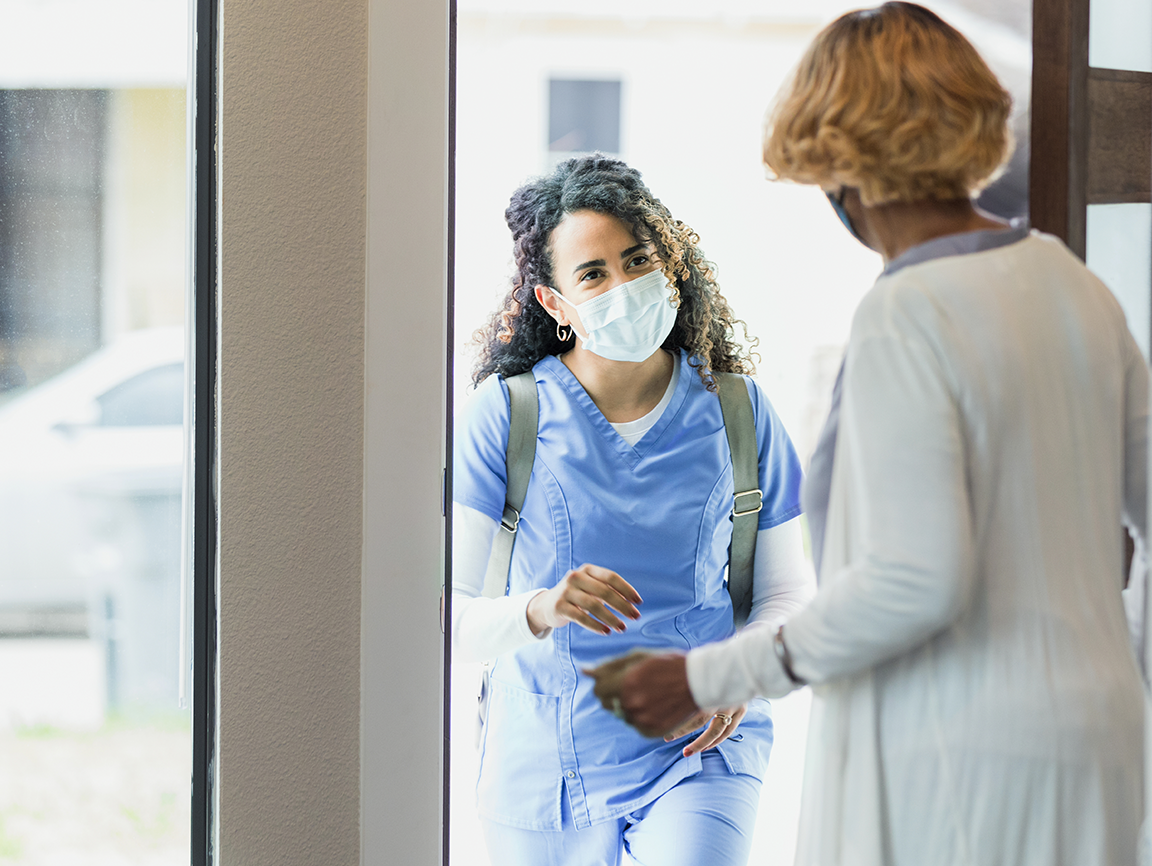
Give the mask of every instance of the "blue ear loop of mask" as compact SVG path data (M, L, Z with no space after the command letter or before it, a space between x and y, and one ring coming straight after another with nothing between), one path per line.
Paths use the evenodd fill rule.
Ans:
M830 203L840 220L854 238L867 247L869 246L857 230L847 212L843 204L843 200L846 192L846 187L842 186L836 193L825 191L826 195Z

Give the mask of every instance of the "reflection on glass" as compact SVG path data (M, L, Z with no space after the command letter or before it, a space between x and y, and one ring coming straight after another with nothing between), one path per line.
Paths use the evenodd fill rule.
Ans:
M798 3L779 0L720 0L710 3L543 0L458 0L456 285L455 407L466 401L474 351L467 338L489 315L508 288L510 239L502 217L513 189L555 164L555 150L573 148L555 122L553 82L612 83L601 127L615 128L620 157L640 170L674 213L688 215L706 254L721 265L718 275L722 290L759 340L758 378L806 462L820 430L856 304L882 268L879 257L863 249L843 229L819 190L765 182L760 159L760 124L770 100L810 39L837 15L861 5L835 0ZM1000 181L984 192L980 205L1006 217L1026 217L1031 59L1031 3L966 0L926 4L969 36L1013 94L1017 152ZM795 843L809 697L803 692L774 703L775 744L764 785L751 862L791 862ZM453 665L451 845L453 866L484 866L486 854L475 810L478 753L475 745L478 666ZM580 130L596 128L583 119Z
M188 715L178 695L182 462L183 458L186 129L187 0L109 0L82 4L11 0L0 7L0 32L21 34L0 56L0 552L0 863L184 864L189 856L190 752Z

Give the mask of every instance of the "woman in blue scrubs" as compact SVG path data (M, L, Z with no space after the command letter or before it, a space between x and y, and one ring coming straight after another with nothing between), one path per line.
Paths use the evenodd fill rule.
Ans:
M650 193L635 169L596 154L568 161L515 192L505 216L513 236L516 273L502 307L482 331L475 392L457 433L454 473L453 647L456 660L490 660L490 699L481 744L478 808L493 864L617 864L625 850L636 864L719 866L745 863L773 734L768 704L760 699L694 717L660 741L647 739L601 709L582 670L630 649L687 650L733 634L733 609L724 581L732 529L733 484L730 453L712 373L752 373L752 363L734 336L736 320L697 244L699 238ZM750 629L785 619L808 600L812 590L798 523L801 468L787 434L759 386L746 377L756 428L763 507L759 514ZM533 370L539 401L538 440L504 598L482 598L483 577L505 502L509 401L504 378Z

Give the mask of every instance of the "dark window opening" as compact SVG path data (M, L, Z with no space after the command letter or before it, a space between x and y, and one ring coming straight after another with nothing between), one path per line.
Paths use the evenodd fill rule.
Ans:
M549 152L573 153L598 151L613 154L620 153L621 82L608 80L577 80L551 79L549 83Z
M107 92L102 90L0 90L0 391L38 383L80 360L100 344L101 219Z

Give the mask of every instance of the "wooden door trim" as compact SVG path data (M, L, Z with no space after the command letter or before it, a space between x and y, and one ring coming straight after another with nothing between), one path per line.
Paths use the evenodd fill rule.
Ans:
M1079 256L1085 256L1088 159L1088 0L1033 0L1033 45L1029 185L1030 220L1034 227L1058 236Z

